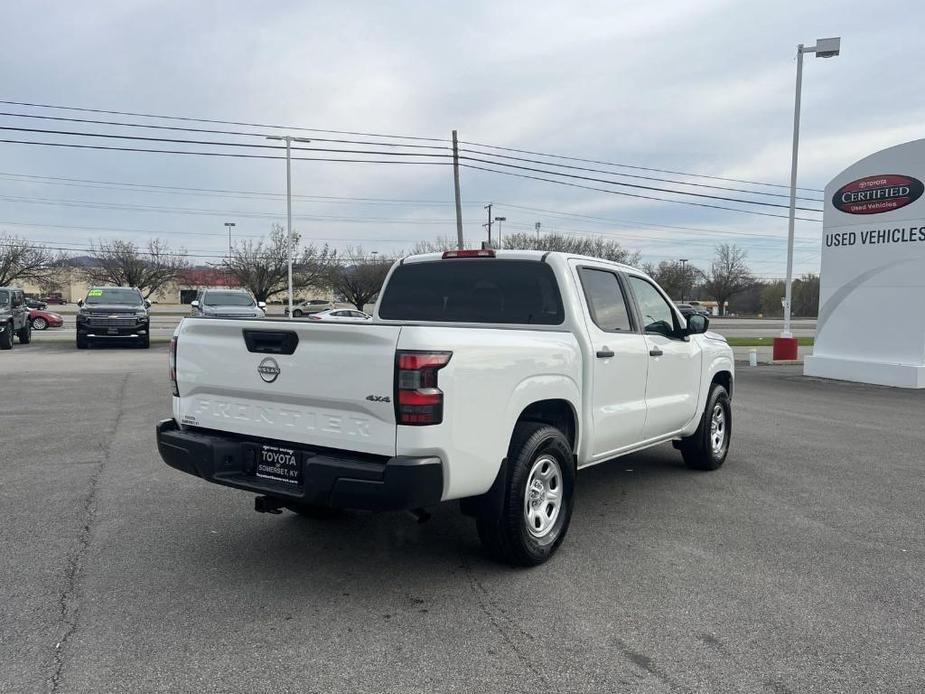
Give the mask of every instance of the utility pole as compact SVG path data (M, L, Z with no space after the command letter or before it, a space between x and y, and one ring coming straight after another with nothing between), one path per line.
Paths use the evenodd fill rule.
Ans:
M491 244L492 216L491 211L494 203L490 203L482 209L486 209L488 213L488 219L486 227L487 227L488 241L489 248Z
M464 242L462 220L460 183L459 170L459 157L458 150L457 131L453 129L452 134L453 160L453 167L455 194L455 201L458 249L464 249Z
M225 222L224 225L228 230L229 250L228 254L230 259L232 255L232 228L236 226L236 224L232 222Z
M541 225L541 222L537 221L534 226L536 233L537 242L539 242Z
M683 304L684 300L684 290L686 285L687 279L686 265L689 260L685 258L681 258L679 261L681 265L682 272L681 291L680 300Z

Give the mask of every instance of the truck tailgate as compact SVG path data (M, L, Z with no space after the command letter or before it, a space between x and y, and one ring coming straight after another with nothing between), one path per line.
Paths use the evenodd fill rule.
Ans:
M174 400L174 414L180 425L201 427L269 439L389 456L395 456L396 432L393 397L395 351L401 326L289 321L202 319L183 319L179 328L177 346L177 383L180 396Z

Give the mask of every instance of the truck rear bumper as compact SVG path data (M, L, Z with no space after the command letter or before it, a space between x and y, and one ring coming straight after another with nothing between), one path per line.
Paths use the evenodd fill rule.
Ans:
M443 489L442 461L436 457L397 457L372 460L343 451L301 449L302 485L296 485L257 477L254 473L256 462L253 445L232 434L180 430L175 420L166 418L157 424L157 442L160 455L169 466L211 482L270 496L292 504L302 503L340 508L375 510L397 510L418 508L439 503Z

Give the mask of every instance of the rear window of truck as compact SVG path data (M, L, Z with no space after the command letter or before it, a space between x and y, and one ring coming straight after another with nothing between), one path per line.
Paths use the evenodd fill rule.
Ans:
M396 268L387 284L379 305L379 317L386 320L510 324L559 325L564 321L562 302L554 273L546 263L526 260L508 260L493 258L464 258L404 264Z

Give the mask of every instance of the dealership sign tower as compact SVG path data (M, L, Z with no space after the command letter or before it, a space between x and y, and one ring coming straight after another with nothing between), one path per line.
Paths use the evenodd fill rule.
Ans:
M806 358L805 375L911 388L925 388L925 196L925 139L892 147L869 156L850 166L826 185L820 283L820 307L813 355Z

